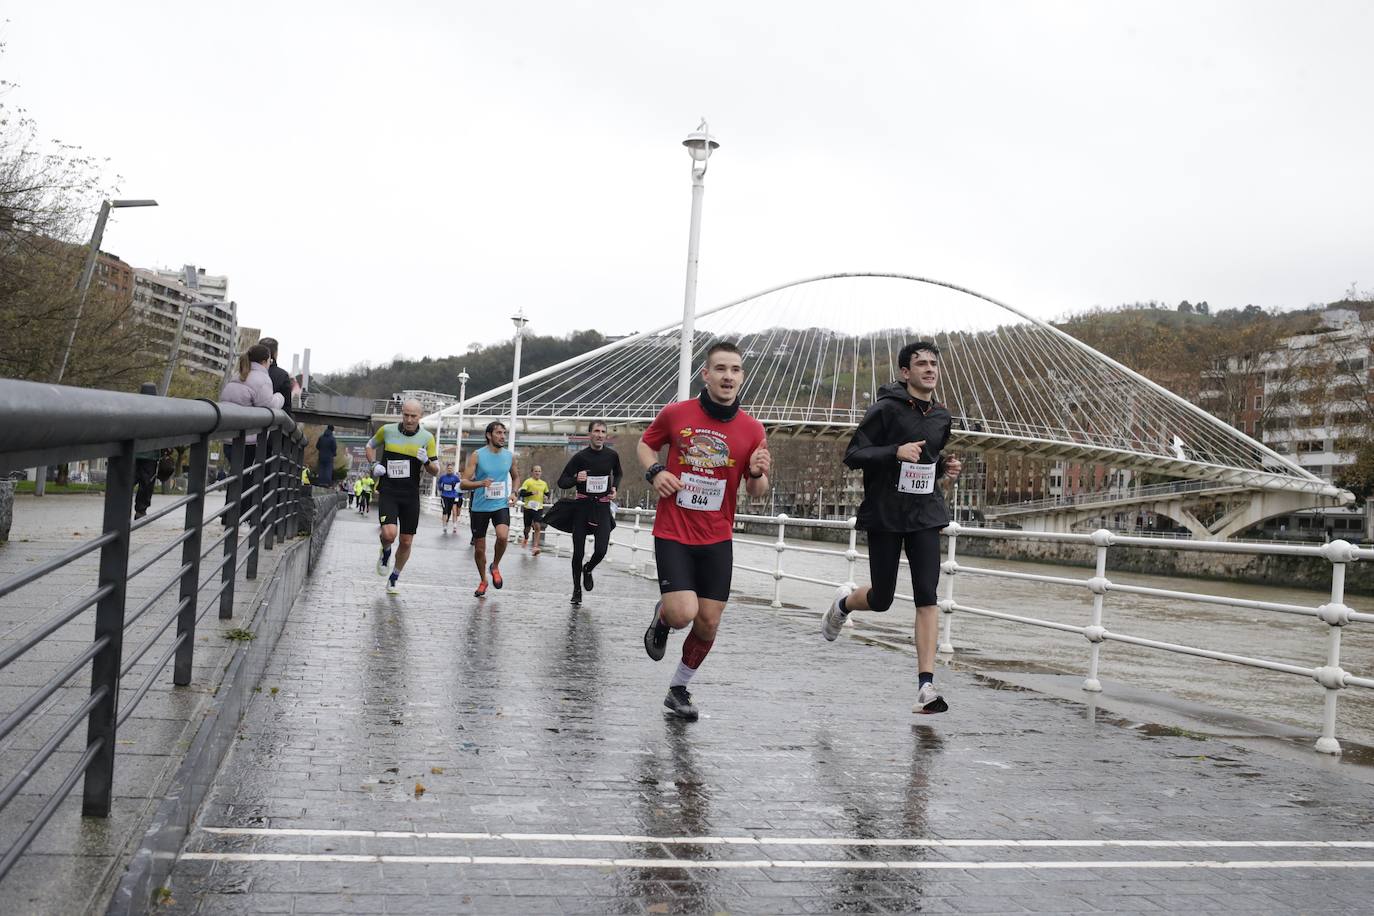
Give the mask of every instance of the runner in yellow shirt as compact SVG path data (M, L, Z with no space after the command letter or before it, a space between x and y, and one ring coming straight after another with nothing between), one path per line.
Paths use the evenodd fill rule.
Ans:
M519 492L523 505L524 531L519 543L532 547L532 554L536 556L541 553L542 511L550 486L548 482L542 479L542 467L537 465L532 468L532 475L521 484Z

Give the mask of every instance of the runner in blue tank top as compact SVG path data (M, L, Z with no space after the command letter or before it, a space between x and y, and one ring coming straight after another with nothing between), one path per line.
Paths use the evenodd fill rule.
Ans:
M494 420L485 429L487 445L469 455L461 482L461 489L472 492L470 514L475 562L481 578L474 597L484 597L488 587L488 571L491 575L491 584L498 589L504 587L499 565L507 547L510 521L509 507L514 499L515 482L519 480L512 453L506 449L507 431L504 424ZM495 526L496 545L493 559L489 567L486 561L486 535L489 526Z

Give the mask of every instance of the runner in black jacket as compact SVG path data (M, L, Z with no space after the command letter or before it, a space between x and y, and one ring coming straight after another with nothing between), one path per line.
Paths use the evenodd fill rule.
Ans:
M842 585L822 622L822 636L831 642L837 637L849 612L856 610L887 611L895 594L901 552L905 551L910 566L917 612L915 630L918 660L918 696L913 712L929 714L947 711L948 705L932 682L938 631L937 585L940 568L939 533L949 520L943 495L936 486L937 479L953 482L962 468L958 458L941 456L952 428L952 415L932 398L939 378L939 350L931 341L920 341L904 346L899 355L900 381L884 385L851 439L844 458L847 468L863 470L864 498L858 513L857 527L867 532L872 585L852 590Z
M588 430L590 446L575 454L565 467L557 482L560 489L576 488L578 512L572 528L573 550L572 558L573 592L570 604L580 608L583 588L590 593L594 588L593 570L607 554L613 521L610 505L615 498L623 475L618 452L606 446L607 426L600 420L591 422ZM594 552L584 565L585 539L590 533L594 538Z

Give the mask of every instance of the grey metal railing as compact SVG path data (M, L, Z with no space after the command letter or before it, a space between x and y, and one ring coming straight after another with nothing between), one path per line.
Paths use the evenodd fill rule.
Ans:
M0 815L84 720L87 727L85 747L73 766L0 859L0 880L5 876L84 776L82 815L106 818L110 813L118 731L171 662L173 685L185 686L191 683L197 624L214 605L220 619L232 619L237 573L256 578L260 552L296 535L305 439L290 418L282 411L0 379L0 472L93 458L108 459L101 534L0 583L0 600L99 550L95 587L0 651L0 672L94 606L94 631L91 644L73 658L59 664L45 684L0 714L0 741L23 724L89 665L91 692L0 788ZM142 452L189 445L188 493L139 519L131 521L137 454ZM179 510L184 511L183 532L149 556L130 557L131 534ZM127 607L128 584L180 546L180 563L174 575L136 608ZM130 626L148 613L175 587L178 597L175 609L132 649L123 645ZM175 623L175 637L131 692L124 680ZM208 484L211 442L228 442L229 476ZM206 547L205 528L222 520L224 533ZM248 435L258 437L252 463L245 466ZM226 493L224 505L212 511L207 500L214 492ZM240 522L248 524L241 546Z

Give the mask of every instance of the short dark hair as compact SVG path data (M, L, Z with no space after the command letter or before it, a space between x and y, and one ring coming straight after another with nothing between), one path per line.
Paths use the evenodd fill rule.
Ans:
M719 340L712 344L708 350L706 356L708 362L713 355L718 352L730 352L743 358L743 354L737 345L733 342L726 340Z
M484 435L489 442L491 434L497 427L505 429L506 425L500 421L492 421L485 427Z
M606 421L599 419L595 419L588 424L587 431L589 435L596 426L600 426L608 429Z
M278 341L274 338L270 337L264 337L259 340L259 344L267 348L272 359L276 360L278 355L279 347Z
M910 368L911 358L920 351L927 351L939 358L940 351L934 342L929 340L919 340L903 346L898 355L898 368Z
M250 363L260 363L271 357L271 351L266 345L259 343L248 348L247 353L247 357Z

